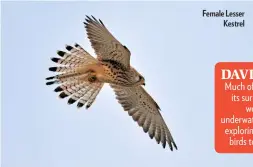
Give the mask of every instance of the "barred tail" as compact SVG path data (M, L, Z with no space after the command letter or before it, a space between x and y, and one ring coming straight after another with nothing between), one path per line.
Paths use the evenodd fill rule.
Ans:
M66 49L70 52L58 51L57 50L57 54L62 58L57 58L55 57L51 58L52 61L63 66L49 67L49 71L61 73L47 78L48 82L47 81L45 85L60 84L59 86L55 88L54 92L60 92L59 97L64 98L69 97L68 104L73 104L78 100L77 107L81 107L85 105L87 109L92 105L104 84L98 81L92 82L92 83L87 80L88 74L79 69L84 69L86 66L97 63L97 60L93 57L87 52L79 45L75 43L74 47L66 45Z

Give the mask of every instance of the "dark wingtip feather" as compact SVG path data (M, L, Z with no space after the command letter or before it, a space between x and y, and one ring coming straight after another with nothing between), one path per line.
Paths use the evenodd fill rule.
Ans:
M50 66L49 71L51 71L55 72L57 69L57 67L51 67Z
M76 43L73 45L76 47L80 47L80 45Z
M86 18L85 21L88 23L90 23L90 20Z
M49 77L47 77L46 80L50 80L56 78L53 76Z
M148 131L147 127L146 129L144 128L143 128L143 130L146 134Z
M91 16L93 19L93 21L94 19L97 23L98 21L95 17L91 15Z
M68 104L72 104L76 102L77 101L72 98L69 98L68 103Z
M65 52L61 51L57 51L57 54L62 57L64 56Z
M88 23L91 23L92 21L92 19L88 16L86 15L85 21Z
M149 134L149 136L152 140L154 136L153 134Z
M68 45L67 44L65 48L69 51L70 51L74 48L72 46Z
M51 60L56 63L61 59L54 57L53 58L52 56Z
M55 89L54 91L56 92L60 92L64 90L59 86L56 88Z
M166 142L163 142L162 145L165 150L166 144Z
M55 81L49 81L51 82L46 82L46 85L51 85L55 83Z
M78 102L77 107L80 108L85 104Z
M86 109L89 109L90 107L90 105L86 105Z
M173 147L171 143L168 143L169 145L170 150L173 151Z
M104 26L105 26L101 20L99 18L99 22Z
M172 142L172 143L176 150L178 150L178 148L175 142Z
M91 21L93 20L87 15L85 16L89 19L86 20Z
M64 98L68 96L65 92L63 92L59 94L59 97L63 99Z

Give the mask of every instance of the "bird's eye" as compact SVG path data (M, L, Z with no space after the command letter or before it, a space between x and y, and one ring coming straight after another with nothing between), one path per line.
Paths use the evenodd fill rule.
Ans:
M142 80L144 78L141 76L139 76L139 80Z

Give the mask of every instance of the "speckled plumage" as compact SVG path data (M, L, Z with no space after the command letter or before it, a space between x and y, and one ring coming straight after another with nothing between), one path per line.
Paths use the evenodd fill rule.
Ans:
M98 58L93 57L78 44L73 45L75 46L66 45L66 51L56 51L60 58L55 57L50 59L55 63L56 63L62 66L50 67L49 70L53 72L58 72L58 74L47 78L47 85L60 84L59 86L55 88L55 92L59 92L59 98L68 98L68 104L73 104L76 102L78 108L85 106L88 108L93 104L97 96L105 83L108 83L112 88L116 94L116 98L123 108L143 129L144 132L149 134L151 139L155 138L155 140L165 148L167 144L171 150L178 148L160 112L160 108L153 98L152 98L141 85L145 85L145 78L133 68L130 64L131 53L127 47L119 42L109 31L101 20L97 20L96 18L87 16L86 21L84 23L88 38Z

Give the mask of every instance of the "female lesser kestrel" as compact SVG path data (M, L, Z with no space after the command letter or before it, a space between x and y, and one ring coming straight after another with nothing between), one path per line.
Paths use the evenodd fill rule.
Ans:
M46 78L46 80L51 80L45 84L50 85L56 83L61 84L53 91L60 92L59 97L62 98L69 97L68 104L72 104L77 101L77 107L81 107L85 104L87 109L91 106L105 83L108 83L112 88L116 94L116 98L123 108L143 129L144 132L149 134L151 139L155 138L158 144L162 144L163 148L165 148L167 143L173 152L173 147L177 149L177 147L169 130L160 112L160 109L158 105L154 100L145 90L142 85L145 85L145 78L130 65L130 52L127 47L121 44L108 30L100 19L98 20L92 16L90 18L88 15L84 23L88 37L97 56L97 59L93 57L79 45L75 43L74 47L66 45L66 49L70 52L57 51L57 54L62 58L51 58L52 61L63 66L51 67L48 70L55 72L60 72L60 74Z

